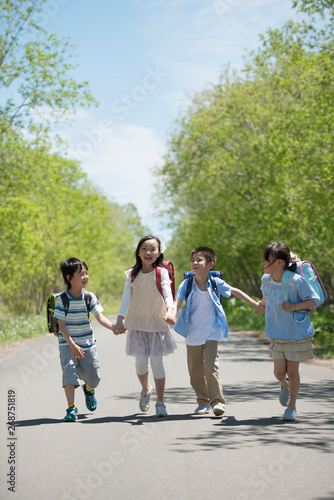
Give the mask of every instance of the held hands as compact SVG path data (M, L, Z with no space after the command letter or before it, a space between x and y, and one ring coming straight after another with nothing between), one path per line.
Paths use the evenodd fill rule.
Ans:
M126 330L124 327L124 323L122 318L118 317L116 322L113 326L112 330L115 335L117 335L122 334L126 332Z
M266 313L265 312L265 305L261 302L263 301L257 301L259 302L255 302L254 306L253 306L255 310L262 314Z
M165 322L171 325L175 325L176 321L175 319L175 315L174 308L168 308L165 316L164 317Z

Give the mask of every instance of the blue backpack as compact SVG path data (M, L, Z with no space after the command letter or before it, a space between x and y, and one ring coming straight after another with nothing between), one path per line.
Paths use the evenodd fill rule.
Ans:
M327 300L328 296L325 288L316 270L313 265L310 261L297 261L297 268L295 272L304 278L311 286L314 290L320 297L320 302L311 309L309 309L305 312L313 312L317 308L321 306ZM293 273L287 269L283 275L282 284L282 288L284 300L286 303L288 300L288 296L290 281ZM267 290L271 275L268 275L266 282L266 288Z
M218 286L217 282L215 278L219 278L222 279L223 275L224 274L220 271L210 271L209 274L209 279L211 288L220 300L221 302L221 296L219 296L218 290ZM190 271L190 272L183 272L184 278L189 281L187 281L186 299L186 301L193 287L194 283L194 273Z

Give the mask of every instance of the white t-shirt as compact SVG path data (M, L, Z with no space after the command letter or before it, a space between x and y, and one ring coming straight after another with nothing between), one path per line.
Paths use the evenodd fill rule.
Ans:
M189 331L186 340L186 344L193 346L204 345L208 339L218 341L221 339L221 331L217 323L214 304L208 291L203 291L197 288L193 290L192 309L197 312L191 314L190 317Z

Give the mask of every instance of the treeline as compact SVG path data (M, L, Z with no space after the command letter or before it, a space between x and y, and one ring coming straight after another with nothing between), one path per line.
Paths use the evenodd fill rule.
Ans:
M46 298L49 292L63 290L64 286L59 271L59 261L76 255L88 263L91 279L89 286L108 306L120 297L124 280L124 269L132 263L134 246L143 231L136 209L133 205L121 206L109 200L94 187L77 163L55 153L49 138L49 133L58 123L69 117L78 106L87 107L96 103L89 90L87 82L76 82L71 75L75 66L72 62L73 47L68 40L60 40L53 34L49 34L38 24L46 0L7 0L0 3L0 87L1 91L0 112L0 317L44 312Z
M7 135L0 149L0 219L1 223L0 242L1 249L0 258L0 293L1 301L6 310L18 314L39 313L44 306L46 297L50 291L58 291L64 289L63 281L59 273L59 264L62 259L77 255L87 261L91 275L90 288L101 297L120 297L124 280L124 268L130 263L135 243L142 231L140 221L135 208L130 205L122 207L107 200L89 181L77 163L38 147L33 148L18 137L12 139Z
M311 260L316 266L327 288L332 303L334 298L334 71L333 2L305 1L293 3L309 15L308 21L300 23L289 22L280 30L270 30L262 37L259 49L247 55L243 71L239 74L227 69L222 72L220 81L195 95L187 112L177 120L170 136L168 149L163 165L156 170L159 196L165 201L175 235L171 249L178 270L189 269L189 251L198 244L212 246L217 252L218 260L216 268L225 271L225 279L232 284L258 296L262 267L262 250L269 241L282 240L303 259Z

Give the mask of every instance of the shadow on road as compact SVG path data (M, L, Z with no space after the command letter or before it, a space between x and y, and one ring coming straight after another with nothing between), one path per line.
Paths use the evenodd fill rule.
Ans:
M233 416L225 417L214 425L216 429L191 436L179 437L174 444L174 451L186 453L193 452L199 449L206 451L212 451L218 448L227 449L240 449L246 447L279 445L292 445L303 448L313 449L327 453L334 453L334 425L333 418L328 413L314 412L301 417L294 422L287 422L276 416L269 418L237 419Z

